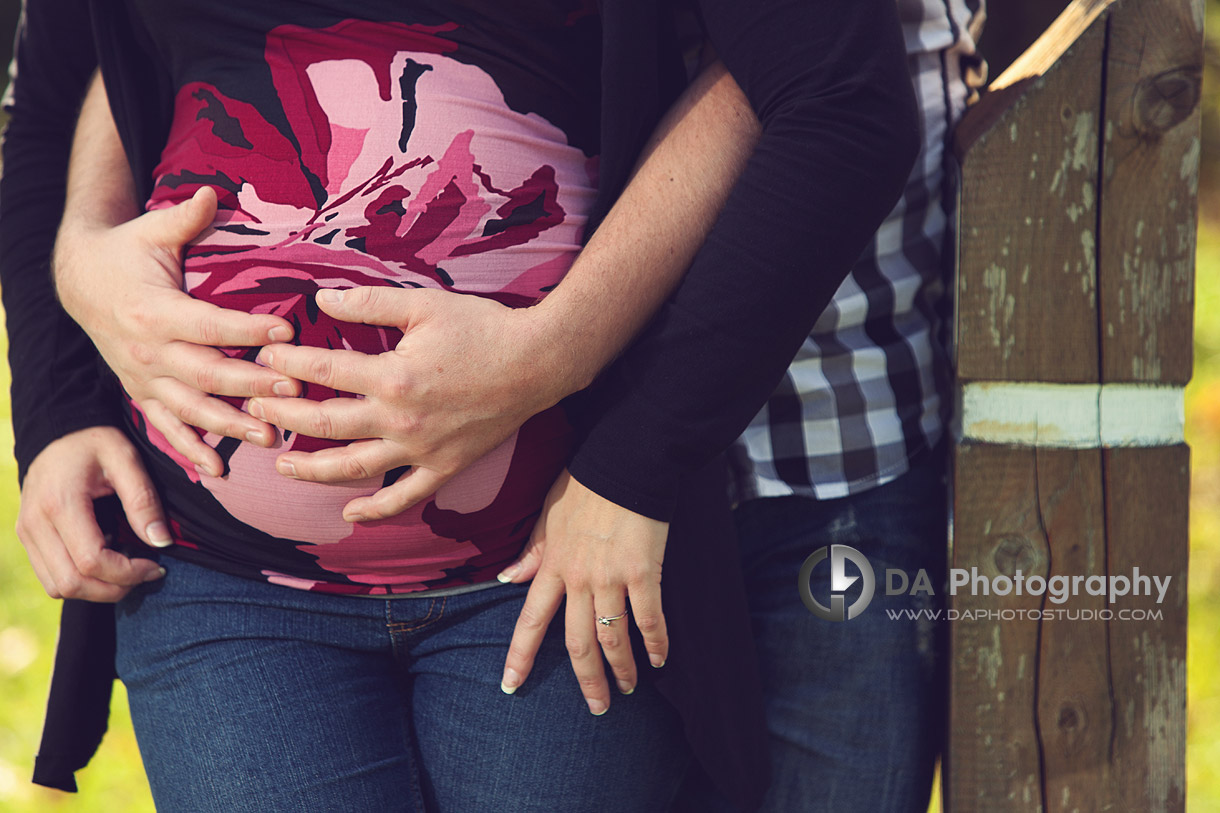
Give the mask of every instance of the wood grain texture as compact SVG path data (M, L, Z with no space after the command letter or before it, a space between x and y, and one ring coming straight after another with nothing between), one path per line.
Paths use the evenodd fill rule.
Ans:
M1035 595L985 595L962 588L949 601L958 614L950 633L952 656L949 747L944 788L947 811L1101 810L1114 798L1111 753L1114 707L1110 689L1114 668L1107 643L1106 597L1082 591L1060 602L1048 591ZM1054 450L963 443L955 449L954 546L953 568L973 569L989 580L997 576L1104 577L1107 571L1101 450Z
M1094 14L1084 32L1067 47L1056 34L1055 42L1034 45L1047 50L1063 49L1060 57L1038 77L1026 79L1019 94L999 113L982 108L991 120L961 158L956 338L956 360L959 379L1088 383L1098 381L1096 295L1096 205L1106 18ZM1095 2L1074 4L1065 14L1079 14L1099 6Z
M1186 382L1190 379L1195 245L1200 147L1200 103L1203 55L1203 0L1125 1L1115 7L1110 16L1106 74L1103 197L1100 225L1099 288L1102 330L1102 381Z
M945 762L943 795L947 811L1034 810L1042 798L1042 761L1035 716L1038 664L1038 623L972 617L966 614L1036 610L1042 602L1037 596L983 596L960 588L948 598L949 607L959 615L949 630L951 659L949 741ZM953 462L954 500L952 568L974 569L988 579L1002 573L1011 577L1018 569L1027 574L1047 575L1051 555L1042 529L1036 497L1036 455L1032 449L967 444L956 447Z
M1055 450L965 444L955 452L955 514L953 567L976 568L985 577L1016 574L1071 577L1144 576L1171 579L1162 602L1155 590L1112 597L1081 591L1062 603L1045 596L952 595L951 606L961 612L986 613L983 618L963 618L953 622L949 753L946 763L945 800L949 811L1084 811L1131 810L1171 813L1185 810L1185 653L1189 450L1183 445L1147 449ZM1040 610L1041 619L1004 618L1005 611Z
M1202 15L1201 0L1077 0L1028 57L1013 64L1000 89L968 115L956 141L962 166L956 327L959 382L1081 383L1183 383L1189 378L1198 151L1198 87ZM951 621L950 734L944 779L946 809L953 811L1182 811L1185 804L1185 668L1189 450L1183 445L1137 448L1047 449L1035 434L1027 447L958 442L954 454L953 568L974 568L984 577L1022 573L1085 579L1141 573L1171 580L1163 603L1154 595L1092 595L1082 590L1061 605L1044 596L953 595L950 608L975 615Z
M1156 449L1108 449L1103 453L1106 488L1106 528L1109 568L1112 573L1131 572L1136 566L1145 574L1173 577L1162 603L1152 596L1130 596L1122 602L1121 607L1161 615L1113 621L1109 636L1111 661L1114 666L1113 697L1115 726L1113 743L1115 792L1124 802L1123 809L1163 813L1185 810L1186 669L1189 449L1184 444Z
M1041 607L1065 614L1041 621L1038 656L1036 716L1043 759L1043 810L1051 811L1103 810L1115 802L1109 750L1112 732L1111 664L1108 657L1105 595L1094 595L1085 590L1060 603L1047 598ZM1104 577L1107 573L1101 450L1067 451L1038 449L1037 454L1037 498L1050 553L1050 577Z

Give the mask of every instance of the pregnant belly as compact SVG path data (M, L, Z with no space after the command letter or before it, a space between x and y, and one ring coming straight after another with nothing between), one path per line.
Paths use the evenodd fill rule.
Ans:
M149 442L178 463L195 487L205 489L226 514L262 534L306 548L323 570L339 573L353 581L390 585L432 582L480 557L508 559L523 543L549 489L568 459L572 432L559 407L536 415L507 441L446 484L433 497L398 516L381 522L352 524L342 520L343 506L357 497L373 494L401 473L338 484L313 483L284 477L275 470L276 457L287 450L314 452L348 443L279 430L272 449L207 434L203 438L220 452L227 468L222 478L200 475L145 421ZM188 293L224 308L281 315L295 327L295 344L376 354L394 349L402 333L390 327L338 322L316 308L314 295L319 288L397 284L386 276L385 267L358 251L329 251L325 263L318 261L316 246L297 243L216 254L206 239L193 246L184 266ZM302 397L317 401L354 395L306 382ZM510 285L508 290L489 294L514 305L534 300L537 295ZM253 360L260 348L223 348L229 355ZM293 584L293 578L276 573L274 561L267 561L264 576ZM207 528L195 543L207 547ZM245 409L243 399L229 398L230 404Z
M351 499L373 493L383 485L383 477L340 484L311 483L282 477L273 467L277 454L298 444L298 434L281 439L273 450L205 436L225 452L227 471L223 477L199 476L165 441L155 429L148 428L147 440L183 469L189 484L172 477L166 506L180 533L179 543L241 563L273 581L307 589L326 579L317 572L341 575L344 581L392 590L442 584L464 572L482 571L491 575L513 558L527 539L547 492L570 454L571 431L561 411L554 408L533 417L506 442L444 485L436 494L397 516L377 522L349 523L342 520L342 509ZM285 552L284 544L308 555L307 580L301 578L300 559ZM234 520L251 530L234 532ZM230 519L220 519L213 510L222 510ZM203 500L196 490L206 491L210 499ZM179 505L189 506L180 514L174 509Z
M456 227L468 207L489 212L490 190L457 194L455 177L468 181L475 170L470 162L439 161L414 192L392 186L366 195L372 202L316 211L264 206L256 222L250 220L248 194L239 196L240 209L222 209L215 226L189 249L184 265L185 290L194 297L228 309L281 316L293 326L297 345L379 354L393 350L403 334L393 327L336 321L315 306L318 289L361 286L426 287L490 297L512 307L531 305L560 280L579 247L573 227L562 240L563 215L553 177L548 168L528 174L497 203L500 210L530 196L537 204L521 215L511 208L503 213L515 224L500 231L476 220ZM345 443L282 431L273 449L207 437L226 460L227 472L223 478L203 477L184 467L233 518L274 537L319 545L345 540L344 551L317 555L357 556L356 540L396 546L374 555L418 559L432 555L418 546L440 538L452 540L447 555L489 542L481 537L516 533L540 507L546 491L566 462L569 428L558 410L537 417L504 445L449 483L432 501L393 520L375 525L353 526L342 519L342 508L355 497L373 493L383 486L383 478L332 486L288 479L274 471L275 457L287 450L314 452ZM303 397L317 401L354 395L306 382ZM402 227L409 203L435 193L409 227ZM260 348L224 348L229 355L253 360ZM561 226L539 229L538 219L557 218ZM420 229L431 238L407 239ZM488 233L502 238L498 244L485 241ZM532 225L540 237L521 233ZM234 406L245 408L241 399L229 399ZM543 241L542 232L560 231Z
M278 453L294 447L296 435L281 440L273 450L239 442L226 455L227 471L221 478L187 472L191 483L186 492L177 487L166 506L175 521L175 501L184 499L192 503L190 533L179 541L190 547L237 557L274 581L309 588L281 570L287 560L277 546L284 543L308 554L316 567L357 583L411 587L441 583L464 568L500 568L520 551L551 485L565 464L570 451L571 431L561 411L554 409L538 414L518 430L509 440L441 487L435 495L397 516L377 522L349 523L342 520L342 509L351 499L373 493L383 485L383 477L332 485L292 480L277 473L273 464ZM188 491L203 488L228 516L257 532L258 545L242 546L231 521L200 520L199 499ZM152 428L147 439L172 459L177 455Z
M387 352L402 336L394 328L337 322L315 308L316 290L366 285L433 288L490 297L512 307L532 305L559 282L579 249L586 215L595 194L595 161L567 144L563 133L536 115L513 112L487 73L437 53L386 49L377 65L314 48L309 59L271 67L291 138L263 117L255 105L229 97L212 85L196 81L181 88L149 209L185 201L203 184L216 189L221 205L215 224L188 250L183 270L189 294L229 309L280 315L293 324L298 344L371 353ZM391 583L395 573L439 572L505 544L520 544L568 455L571 432L559 409L532 418L513 438L441 489L434 498L390 521L351 525L340 517L345 503L383 487L382 477L335 486L294 481L275 472L274 459L285 450L316 451L338 443L284 432L273 450L206 435L228 464L225 477L201 477L150 428L148 440L181 465L184 474L234 518L270 536L307 545L325 568L359 579ZM314 400L351 395L308 384L304 396ZM224 348L232 356L253 359L259 348Z
M560 409L552 409L534 418L505 443L444 486L432 499L388 521L354 525L342 519L343 507L354 498L374 493L389 481L381 477L340 484L318 484L286 478L275 471L276 456L288 450L313 452L346 444L280 430L273 448L204 435L225 459L226 473L220 478L197 474L185 459L177 459L188 478L207 490L229 516L269 536L311 546L322 567L354 578L392 584L396 573L413 582L434 579L470 558L522 542L552 483L567 461L571 432ZM229 309L282 316L294 326L296 344L374 354L392 351L402 334L393 327L340 322L317 309L314 296L320 288L346 288L363 285L407 287L424 283L401 270L403 264L369 253L367 242L354 246L323 239L306 222L262 229L280 240L236 247L231 236L251 229L230 229L223 217L216 227L190 248L184 264L186 289L192 296ZM516 307L536 302L546 287L558 282L575 252L570 248L524 254L511 248L470 255L479 261L465 264L465 279L481 278L488 289L477 293ZM333 231L346 235L360 231L361 221L342 211L325 223ZM354 395L306 382L302 397L317 401ZM229 355L252 360L260 348L223 348ZM149 442L174 458L177 454L149 427ZM455 281L432 279L427 286L457 290ZM481 263L488 271L480 275L472 273ZM243 399L226 399L244 410ZM488 279L500 275L494 286Z

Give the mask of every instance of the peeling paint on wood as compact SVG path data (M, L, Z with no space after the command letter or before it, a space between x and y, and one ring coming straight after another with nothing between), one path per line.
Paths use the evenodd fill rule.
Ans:
M1202 37L1192 22L1202 6L1201 0L1124 0L1112 15L1106 95L1106 129L1114 133L1104 146L1106 169L1099 238L1099 302L1103 323L1125 327L1111 335L1107 329L1101 352L1102 377L1107 381L1169 381L1185 384L1191 372L1194 242L1200 149L1199 135L1202 51Z
M1023 95L982 134L963 157L963 184L960 191L961 230L959 282L956 293L960 306L956 323L958 373L964 377L994 377L1031 381L1049 368L1053 381L1074 382L1096 380L1096 268L1095 235L1098 182L1098 130L1101 120L1101 63L1105 32L1103 20L1069 48L1062 60L1027 86ZM1080 292L1074 299L1063 295L1069 290ZM1063 274L1075 278L1065 287ZM1052 258L1036 263L1034 257ZM1013 229L1022 222L1029 228Z
M1144 596L1129 605L1163 613L1159 620L956 622L951 626L950 745L946 763L946 804L949 811L1126 810L1182 812L1184 806L1186 509L1189 452L1181 442L1181 386L1189 378L1195 213L1199 154L1198 119L1202 0L1077 0L1035 48L1000 78L1004 89L963 132L956 325L961 425L954 453L953 565L992 574L1039 571L1068 575L1130 572L1133 567L1173 578L1163 607ZM953 608L995 611L1039 609L1031 597L958 595L951 598ZM1009 385L1049 388L1024 404L993 392L993 414L971 410L966 394ZM1072 435L1096 449L1043 447L1054 435ZM1057 395L1076 387L1083 394L1073 408L1057 409ZM1071 605L1105 610L1105 598L1091 597ZM1042 448L1010 446L1028 436Z
M1162 605L1149 598L1133 599L1127 607L1160 613L1156 620L1126 623L1112 631L1111 660L1125 667L1117 672L1112 692L1119 724L1116 729L1113 760L1119 780L1118 795L1127 802L1127 808L1165 813L1183 811L1185 802L1184 772L1186 717L1185 659L1189 450L1182 444L1157 449L1104 451L1104 465L1107 484L1107 538L1110 569L1120 571L1139 565L1150 572L1172 576L1173 581ZM1156 499L1134 499L1137 494L1156 494Z

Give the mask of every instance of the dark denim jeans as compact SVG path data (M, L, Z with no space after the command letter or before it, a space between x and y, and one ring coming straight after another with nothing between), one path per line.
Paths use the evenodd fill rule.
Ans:
M666 809L690 760L679 718L650 683L646 660L634 695L614 697L609 712L601 718L590 715L568 661L559 614L526 684L512 697L498 688L507 647L527 586L507 585L455 596L385 600L324 595L232 577L173 559L162 559L168 572L163 581L134 590L117 608L118 672L127 688L139 746L159 811L457 811L634 812Z
M946 497L944 455L939 451L925 455L907 474L888 484L851 497L821 501L800 497L750 500L737 509L736 517L755 637L760 655L774 778L762 810L777 813L824 811L828 813L923 813L927 808L934 765L944 737L946 622L891 617L890 611L942 609L946 560ZM867 556L876 578L875 595L860 616L839 622L819 619L803 604L797 586L802 563L817 549L833 544L849 545ZM707 813L733 809L712 794L705 778L693 766L674 810ZM904 569L912 583L922 567L936 595L886 595L886 568ZM831 562L825 561L813 570L813 596L829 608ZM859 578L845 593L848 607L862 593ZM846 576L859 575L853 564L847 563Z

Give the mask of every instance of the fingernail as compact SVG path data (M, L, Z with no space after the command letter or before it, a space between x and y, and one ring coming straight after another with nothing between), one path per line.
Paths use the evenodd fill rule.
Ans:
M250 443L260 446L267 446L267 441L265 436L262 432L253 430L246 433L245 438Z
M587 699L587 703L590 711L594 716L600 716L605 714L608 709L608 705L599 699Z
M284 325L280 325L271 329L268 333L268 337L271 342L285 342L290 341L293 337L293 333L292 329Z
M501 684L501 689L504 694L512 695L517 690L521 682L519 673L508 667L504 672Z
M352 523L368 521L366 515L358 513L353 513L349 514L345 514L344 519L347 521Z
M169 533L167 525L163 522L157 521L149 524L146 528L146 536L150 544L160 548L167 547L172 544L172 538Z
M257 418L262 419L265 417L264 409L261 403L258 399L251 399L247 404L247 412Z
M635 691L635 686L623 681L618 681L618 687L620 691L623 695L630 695Z
M198 474L202 476L214 477L218 477L221 475L213 472L206 467L202 465L195 465L195 470Z
M649 658L652 668L659 668L663 667L666 661L658 654L650 654Z
M296 477L296 472L295 467L291 461L287 460L276 461L277 471L281 474L290 477Z
M289 397L293 396L295 392L295 388L292 382L286 380L276 381L272 388L273 393L279 396Z
M519 573L521 569L521 565L517 563L506 568L497 575L497 580L503 583L510 583Z
M151 571L145 576L143 580L145 583L154 581L163 578L166 574L166 568L160 567L155 571Z
M318 300L330 304L337 304L343 299L343 291L335 289L321 289L318 293Z

